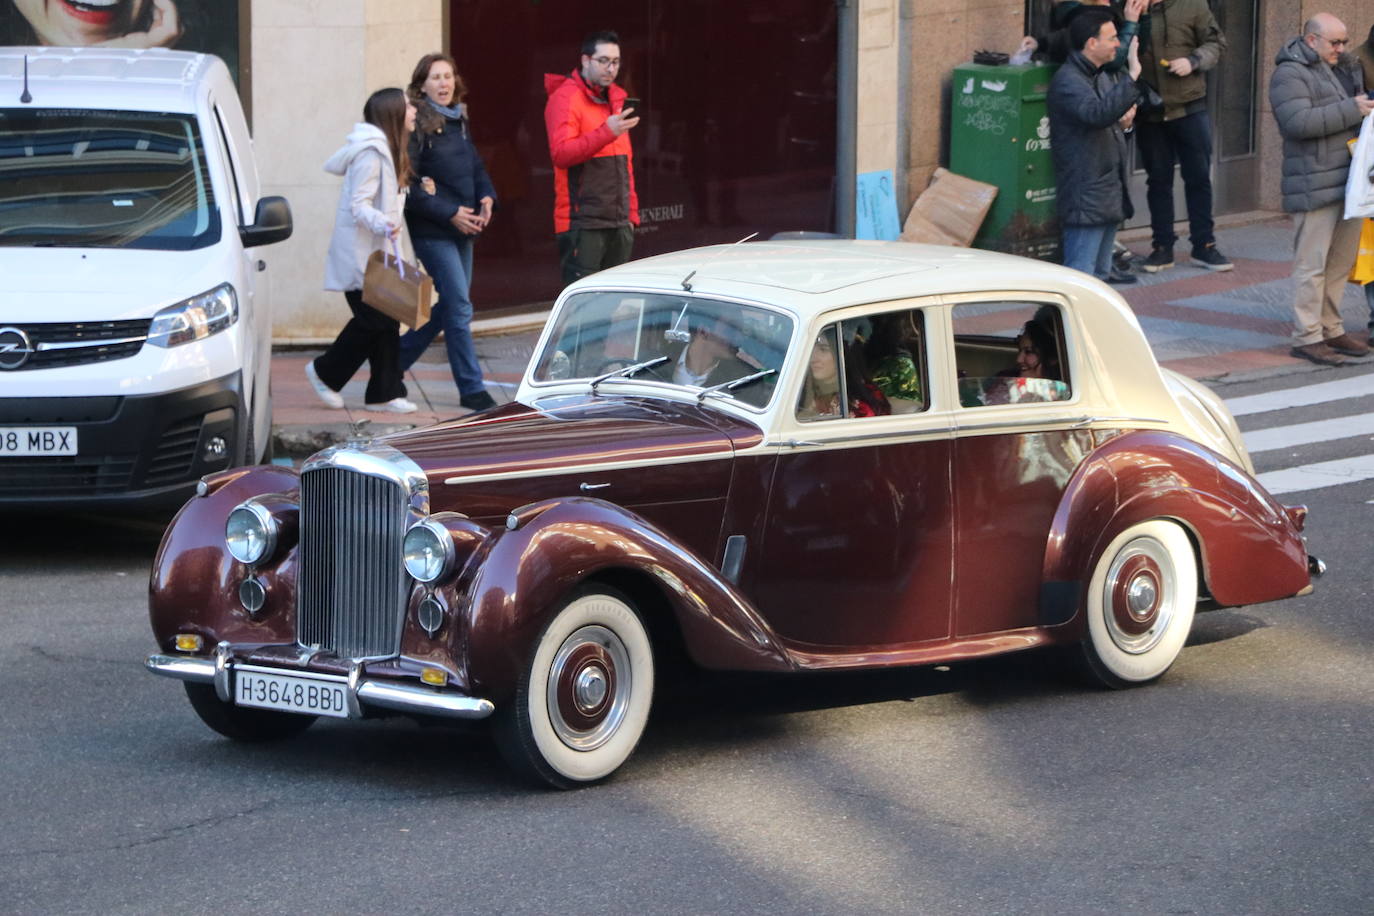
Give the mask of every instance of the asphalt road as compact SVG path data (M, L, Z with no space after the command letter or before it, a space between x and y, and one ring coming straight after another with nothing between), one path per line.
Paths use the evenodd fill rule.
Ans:
M89 519L6 518L0 538L0 910L7 913L308 912L505 913L589 912L908 913L1368 913L1374 845L1374 680L1370 537L1374 482L1362 481L1284 497L1311 505L1310 545L1331 567L1312 597L1200 615L1180 661L1158 685L1118 693L1085 688L1064 677L1056 658L1032 654L941 669L781 680L725 678L693 683L661 699L639 752L610 783L566 794L514 782L482 732L421 728L405 721L320 723L298 739L272 746L238 746L215 736L194 717L177 683L145 674L141 661L152 648L144 599L159 526ZM1309 376L1224 387L1227 398L1324 380ZM1317 461L1334 446L1309 445Z

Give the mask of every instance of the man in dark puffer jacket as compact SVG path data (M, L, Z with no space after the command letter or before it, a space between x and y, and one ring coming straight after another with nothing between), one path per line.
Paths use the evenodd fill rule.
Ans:
M1126 184L1127 156L1124 128L1129 125L1139 94L1134 82L1141 66L1133 56L1128 62L1129 79L1118 78L1102 69L1115 59L1119 41L1110 12L1091 9L1076 16L1068 28L1070 43L1075 48L1051 81L1047 103L1050 121L1057 190L1057 206L1063 237L1063 264L1107 281L1130 282L1112 272L1111 263L1117 226L1132 213Z
M1374 110L1374 101L1365 97L1360 67L1341 55L1348 45L1347 27L1330 13L1319 13L1306 22L1303 36L1291 39L1276 56L1276 67L1268 88L1271 107L1285 144L1281 186L1284 209L1292 213L1296 230L1293 276L1296 283L1293 355L1325 365L1343 365L1346 356L1364 356L1370 347L1345 332L1339 304L1358 249L1361 221L1343 219L1345 186L1352 157L1347 142L1357 136L1362 119Z

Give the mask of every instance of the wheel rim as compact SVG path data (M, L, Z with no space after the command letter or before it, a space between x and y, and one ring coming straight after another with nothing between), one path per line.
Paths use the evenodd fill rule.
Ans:
M1117 555L1110 566L1104 585L1104 615L1107 631L1114 644L1123 651L1132 654L1143 654L1157 645L1168 631L1178 609L1177 582L1171 555L1164 545L1152 538L1142 537L1128 542Z
M618 636L605 626L593 625L580 628L565 639L555 656L548 675L546 700L550 721L559 739L570 748L582 751L594 750L609 741L625 718L632 685L629 652Z

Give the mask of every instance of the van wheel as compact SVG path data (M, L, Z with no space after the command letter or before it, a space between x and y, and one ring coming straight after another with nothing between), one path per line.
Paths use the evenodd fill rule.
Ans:
M630 756L642 736L651 706L655 676L653 655L649 636L636 610L624 595L606 586L576 592L552 618L536 641L511 702L499 711L494 731L501 752L513 768L538 781L566 790L608 777Z
M1164 520L1154 520L1130 527L1114 539L1100 557L1090 583L1087 604L1088 637L1082 644L1082 657L1091 675L1106 687L1121 688L1149 683L1164 674L1177 658L1190 632L1197 601L1197 566L1191 542L1180 526Z

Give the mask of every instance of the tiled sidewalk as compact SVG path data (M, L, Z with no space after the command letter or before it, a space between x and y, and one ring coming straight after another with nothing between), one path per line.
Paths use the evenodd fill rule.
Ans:
M1188 264L1186 240L1176 247L1176 267L1156 274L1140 273L1141 283L1120 290L1136 312L1161 364L1193 377L1218 380L1272 373L1323 371L1322 367L1289 356L1292 315L1292 230L1289 218L1281 215L1242 218L1236 225L1218 225L1218 248L1236 263L1233 271L1217 273ZM441 343L432 348L407 376L409 395L421 408L416 414L400 415L363 410L365 368L343 391L347 408L333 411L319 401L304 378L304 366L319 350L275 352L272 373L275 425L279 451L300 455L343 439L353 422L366 419L372 432L426 425L463 414ZM538 329L528 326L511 330L509 324L479 322L475 326L478 353L489 390L499 403L511 399L537 339ZM1362 337L1369 317L1361 289L1348 285L1342 307L1348 329ZM1124 236L1127 245L1142 254L1148 251L1148 240L1138 232Z

